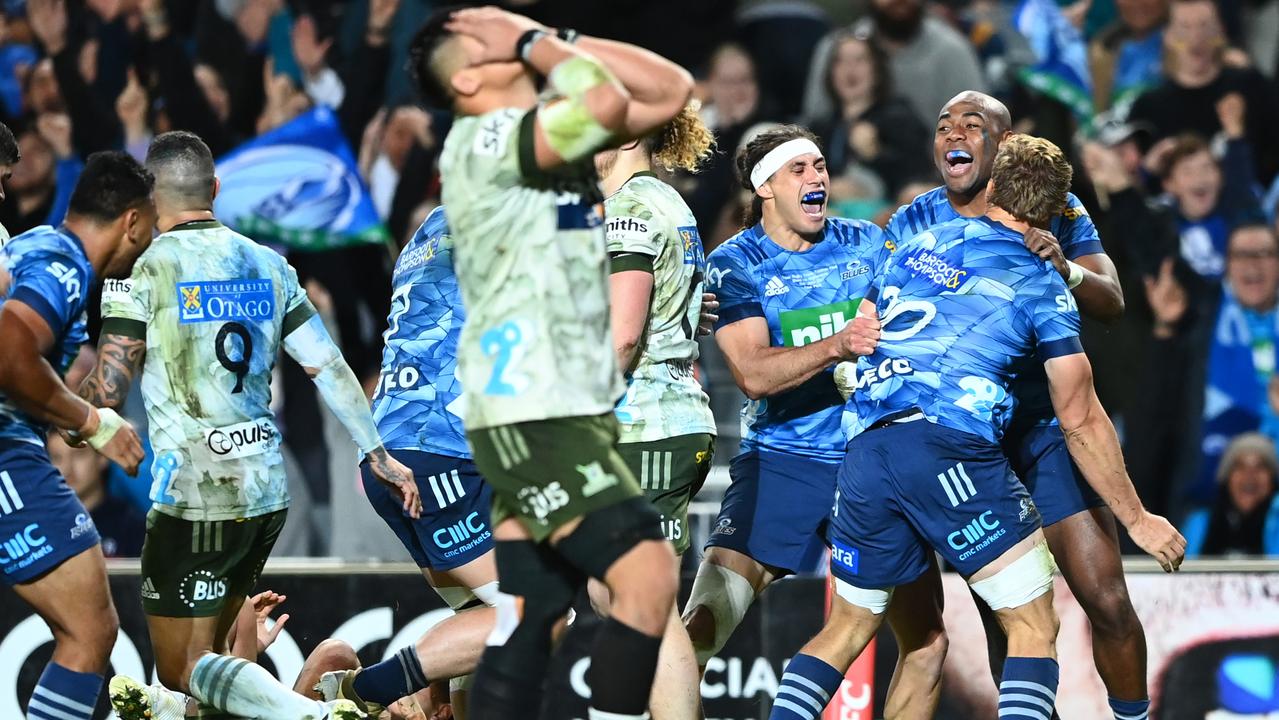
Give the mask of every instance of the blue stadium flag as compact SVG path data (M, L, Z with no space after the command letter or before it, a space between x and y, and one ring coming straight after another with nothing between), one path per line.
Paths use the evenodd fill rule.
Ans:
M1019 78L1030 87L1065 104L1082 120L1090 120L1093 114L1092 83L1087 58L1087 46L1081 31L1066 18L1054 0L1022 0L1013 15L1013 26L1026 38L1035 57L1035 64L1017 69Z
M355 244L385 242L389 236L377 213L353 155L330 108L318 107L275 129L248 141L217 161L217 171L222 187L213 205L216 216L232 228L261 242L282 244L298 250L323 250Z

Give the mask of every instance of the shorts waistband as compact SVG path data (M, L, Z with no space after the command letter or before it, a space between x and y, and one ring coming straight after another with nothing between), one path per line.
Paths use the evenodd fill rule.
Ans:
M867 427L866 431L870 431L884 428L894 424L916 421L924 418L924 413L919 407L913 407L892 413L884 417Z

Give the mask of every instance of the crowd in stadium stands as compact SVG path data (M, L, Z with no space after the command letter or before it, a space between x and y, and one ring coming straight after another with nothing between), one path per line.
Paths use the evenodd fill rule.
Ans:
M739 229L746 196L734 177L733 155L745 137L770 122L802 122L822 138L831 174L831 213L885 222L896 207L939 183L930 147L938 111L958 90L987 90L1009 104L1018 130L1044 136L1071 151L1076 167L1074 191L1084 202L1122 279L1127 311L1113 325L1086 321L1084 337L1103 402L1119 428L1134 482L1151 511L1182 520L1193 551L1206 555L1279 553L1279 375L1279 240L1279 0L1079 0L1057 4L1081 34L1090 86L1082 95L1085 112L1024 71L1036 62L1035 51L1014 23L1021 0L654 0L642 3L518 0L518 10L548 24L635 42L682 63L695 73L706 122L716 133L719 152L702 173L675 179L699 219L707 252ZM450 118L416 106L403 68L410 35L437 3L426 0L1 0L0 5L0 118L15 131L23 158L6 184L0 219L12 235L60 219L85 156L100 149L122 148L141 158L152 135L171 129L195 130L218 156L319 104L333 108L391 236L402 244L439 199L435 161ZM375 380L389 303L391 255L379 244L288 255L337 330L349 362L363 378ZM331 481L317 400L301 369L282 360L280 416L286 442L316 504L326 505ZM117 527L112 546L119 554L135 553L140 532L98 516L137 517L103 490L106 468L63 458L64 469L103 529ZM738 394L710 340L702 363L723 437L717 462L726 463L735 447Z

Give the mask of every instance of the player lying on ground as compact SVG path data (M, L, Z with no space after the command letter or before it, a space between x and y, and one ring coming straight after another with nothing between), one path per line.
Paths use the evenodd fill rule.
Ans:
M1000 716L1052 717L1058 676L1055 648L1058 621L1052 607L1053 560L1042 535L1040 515L1024 486L1017 480L998 442L1012 405L1008 389L1023 360L1034 354L1046 369L1054 407L1074 460L1139 543L1171 572L1184 558L1184 541L1169 522L1144 510L1125 472L1117 438L1092 388L1090 367L1078 340L1078 312L1064 281L1051 265L1026 249L1024 235L1032 226L1043 226L1064 208L1072 170L1063 153L1048 141L1018 135L1005 140L994 163L988 209L981 218L954 220L917 235L897 248L883 277L869 297L885 320L881 344L841 379L851 393L852 432L829 532L836 591L828 624L788 666L770 718L777 720L815 719L839 685L845 671L877 631L895 588L929 573L934 549L953 565L992 609L1010 640L1000 686Z
M375 475L399 494L404 512L417 517L421 504L410 472L383 449L361 388L298 282L295 272L279 254L221 225L210 210L219 186L209 148L191 132L172 132L156 137L148 150L147 167L155 176L158 236L127 279L105 287L97 365L80 387L82 397L106 407L119 407L139 372L156 459L142 563L142 601L161 683L199 699L205 712L286 720L357 717L359 712L351 702L322 703L293 693L259 665L226 654L226 633L255 582L286 519L288 496L278 433L270 407L270 374L281 347L309 373L326 404L369 458ZM152 705L172 700L168 693L157 695L135 680L118 675L111 683L112 702L122 720L136 720L163 710Z
M7 539L0 557L4 581L46 621L55 640L54 650L28 702L27 717L42 720L91 719L118 628L97 531L80 501L50 461L43 441L50 426L79 433L95 450L135 474L144 452L133 429L110 408L99 408L77 397L60 379L87 339L85 307L97 278L124 278L150 242L156 213L150 197L152 178L136 161L124 153L96 153L89 158L73 192L65 222L59 229L43 225L12 239L0 249L0 261L10 276L7 296L0 298L0 455L0 537ZM10 131L0 124L0 173L6 174L18 157Z

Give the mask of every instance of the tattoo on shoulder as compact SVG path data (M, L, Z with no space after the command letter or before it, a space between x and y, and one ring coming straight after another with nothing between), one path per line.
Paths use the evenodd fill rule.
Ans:
M97 363L94 369L82 382L79 389L80 396L97 407L118 407L126 400L132 381L142 366L146 348L145 341L120 335L104 334L99 342Z

